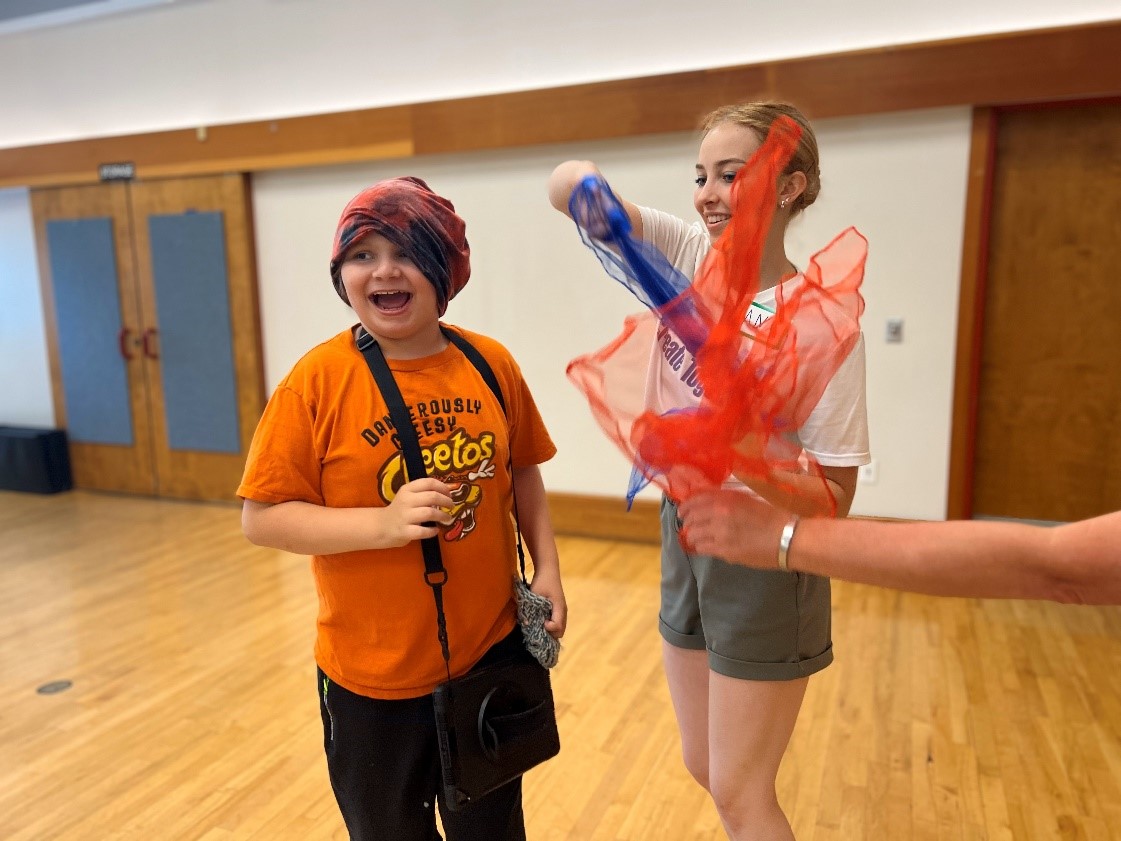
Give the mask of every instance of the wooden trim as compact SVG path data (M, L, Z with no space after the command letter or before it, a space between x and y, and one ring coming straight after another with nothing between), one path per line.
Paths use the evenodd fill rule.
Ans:
M636 500L628 513L624 498L560 493L547 493L547 499L553 526L557 535L656 544L660 544L660 502L648 500ZM853 515L851 519L884 522L914 522L906 519L883 517L870 517Z
M964 227L953 398L947 508L947 519L968 519L972 517L972 494L977 397L982 349L982 333L985 285L987 271L989 230L997 130L996 114L993 108L976 108L973 115Z
M67 418L59 346L58 317L55 305L54 282L46 226L53 203L52 198L32 191L30 198L40 282L39 287L44 323L55 427L59 429L67 429Z
M0 187L97 183L99 163L133 162L138 179L150 179L254 171L335 163L341 161L401 157L413 155L411 112L409 105L368 110L82 140L0 150Z
M245 236L247 268L251 281L248 285L246 292L250 299L247 304L252 322L251 326L254 344L249 350L254 357L254 368L249 374L257 384L256 405L263 411L269 396L264 364L265 352L263 340L264 330L261 310L256 237L257 227L251 180L247 177L242 177L239 186L241 195L238 202L245 210ZM253 432L250 432L250 437L243 442L243 451L247 453L251 442Z
M660 540L660 503L647 500L636 500L628 513L625 498L559 493L548 493L547 498L554 530L558 535L577 536L658 544Z
M780 98L798 103L812 119L961 105L992 105L1121 95L1121 62L1102 58L1121 54L1121 20L919 43L731 67L337 113L0 149L0 187L85 183L96 181L98 163L132 161L140 178L246 171L622 137L695 129L699 116L719 104L756 98Z
M696 129L701 115L726 101L765 95L768 89L766 65L759 65L721 70L691 72L494 95L415 105L415 144L418 154L449 153L542 144L619 138Z

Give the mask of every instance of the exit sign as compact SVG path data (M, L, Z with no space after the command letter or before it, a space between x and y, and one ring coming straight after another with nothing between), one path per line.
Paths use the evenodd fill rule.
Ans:
M104 163L99 165L98 170L99 177L101 181L127 180L132 180L135 175L135 165L131 162L116 162L114 163Z

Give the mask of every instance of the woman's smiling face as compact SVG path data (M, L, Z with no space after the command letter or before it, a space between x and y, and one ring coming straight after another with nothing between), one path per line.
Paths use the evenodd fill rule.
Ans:
M712 241L716 240L725 228L733 213L731 189L735 176L760 146L759 139L753 130L736 123L726 122L715 127L705 135L701 142L696 167L696 186L694 194L694 206L701 217Z

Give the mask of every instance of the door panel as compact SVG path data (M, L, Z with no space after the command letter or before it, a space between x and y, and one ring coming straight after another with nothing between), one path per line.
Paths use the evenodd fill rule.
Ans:
M1121 262L1121 104L1109 104L1004 112L999 117L979 385L973 511L978 515L1064 521L1079 519L1121 508L1121 449L1116 423L1121 406L1121 289L1115 274Z
M152 215L148 219L158 330L160 384L164 402L168 448L177 451L193 450L238 454L240 450L235 371L233 361L226 254L221 212Z
M128 349L104 339L115 336L123 342L129 338L121 316L122 303L118 292L117 263L113 240L113 219L101 218L48 220L46 226L58 327L58 348L63 377L69 439L80 443L130 446L134 445L127 366Z
M131 190L141 309L148 330L145 360L152 409L154 454L160 495L188 498L233 499L253 433L263 406L263 380L251 233L246 186L242 176L227 176L132 183Z
M148 405L145 394L143 361L139 352L140 323L127 195L123 184L33 191L31 195L37 238L57 426L68 429L72 473L77 487L150 494L155 490Z

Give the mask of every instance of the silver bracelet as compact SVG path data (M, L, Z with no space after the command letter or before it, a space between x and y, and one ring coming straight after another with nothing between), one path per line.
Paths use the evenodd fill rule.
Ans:
M779 570L786 572L789 571L788 564L788 554L790 547L799 518L797 515L793 515L789 521L783 527L779 540L777 557Z

